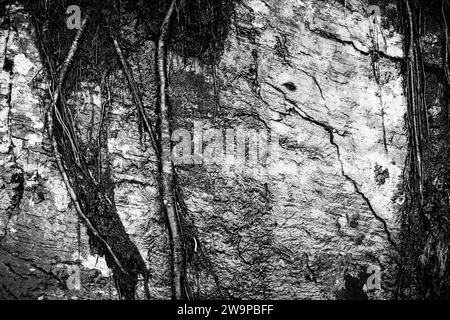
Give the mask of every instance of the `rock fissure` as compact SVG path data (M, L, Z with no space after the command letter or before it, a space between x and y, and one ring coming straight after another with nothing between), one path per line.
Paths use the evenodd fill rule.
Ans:
M294 110L301 118L318 126L325 130L329 135L329 140L331 144L336 148L337 158L340 164L341 174L347 181L351 183L354 188L356 192L364 201L366 205L370 211L373 217L380 222L383 226L384 231L386 235L387 239L394 249L398 250L397 244L395 242L390 231L387 223L381 216L377 214L368 198L360 189L356 181L348 175L345 171L344 164L343 162L339 145L335 142L335 133L345 138L345 134L341 134L335 129L328 125L316 120L307 114L300 108L296 102L291 99L287 97L284 91L271 84L266 82L270 86L283 94L283 99L294 107L287 110L287 114L290 114Z
M300 108L296 102L288 97L286 93L280 88L268 82L264 83L268 85L274 89L278 92L281 93L285 101L287 101L294 108L289 108L286 113L278 112L285 115L289 115L293 109L298 115L304 120L314 124L326 130L339 135L340 136L344 137L348 135L348 133L345 129L343 132L335 128L330 125L315 119L309 115L303 110ZM267 102L264 103L268 105Z

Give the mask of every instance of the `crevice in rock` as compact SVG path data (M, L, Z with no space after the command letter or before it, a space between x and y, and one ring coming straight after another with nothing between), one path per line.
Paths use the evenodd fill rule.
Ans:
M330 125L315 119L309 115L300 108L296 102L289 98L283 90L276 86L268 82L264 83L268 85L283 95L284 100L288 102L293 106L293 108L289 108L286 113L277 111L284 115L290 115L292 110L295 110L296 112L302 119L312 123L317 126L343 137L347 136L349 133L345 130L342 132L335 128ZM262 99L266 104L266 105L270 106L266 101Z
M13 140L11 116L14 73L14 63L8 54L8 45L13 27L10 15L10 9L8 9L8 13L6 18L6 22L8 30L5 42L3 70L9 73L9 81L7 87L8 88L6 96L6 123L7 147L6 156L10 166L9 170L13 171L11 175L10 181L5 181L10 187L10 195L9 193L10 203L6 211L7 218L4 227L3 233L0 237L0 245L7 236L10 223L13 215L19 211L24 191L24 177L23 170L17 162L17 158L15 154Z
M289 114L293 111L298 114L301 118L318 126L325 130L329 135L329 139L331 144L336 148L337 158L340 164L341 174L346 180L352 184L356 192L364 201L366 205L376 220L378 220L383 226L388 241L394 249L398 250L397 244L395 242L390 231L386 221L379 215L377 214L368 198L360 189L356 181L352 178L345 172L344 165L341 155L340 147L335 141L335 133L343 137L345 136L345 134L341 134L334 128L313 118L307 114L300 108L296 102L291 99L287 97L284 91L269 83L266 83L273 88L282 93L285 100L294 107L288 110L287 114Z
M358 47L353 41L349 40L344 40L329 32L325 31L321 29L309 29L310 31L319 35L327 39L335 41L343 45L349 45L353 47L356 51L365 56L370 56L376 55L380 57L388 60L394 63L398 63L402 65L406 63L407 59L405 57L395 56L390 55L383 51L375 49L369 49L366 51ZM445 71L443 67L438 64L427 61L423 63L424 71L439 75L444 75Z
M1 246L0 249L0 253L6 254L15 259L18 259L23 261L27 263L32 267L56 281L59 285L64 286L64 284L62 280L53 273L38 265L35 260L23 256L13 252L5 246ZM58 263L50 263L49 266L54 266Z
M384 146L386 154L388 154L388 149L386 133L385 118L385 108L383 98L383 92L382 87L383 83L381 81L381 74L380 57L378 52L380 52L379 47L380 46L379 42L379 38L378 34L380 33L386 44L386 41L383 36L382 31L379 32L378 26L375 22L371 27L372 37L373 51L371 55L371 59L374 78L378 88L378 97L380 102L381 116L382 125L383 141Z
M304 254L306 258L305 264L306 266L307 271L307 275L306 276L308 280L314 282L316 285L317 283L318 279L316 274L309 264L309 255L305 252Z
M349 40L344 40L340 38L334 34L324 30L316 28L313 28L308 30L316 34L329 40L331 40L339 43L343 45L349 45L353 47L355 51L359 52L360 53L365 56L367 56L370 54L370 50L365 51L358 47L353 41Z
M312 79L319 90L321 97L324 102L324 106L325 106L327 110L330 110L328 106L327 105L322 88L316 77L314 76L302 69L297 69L299 70L305 74Z

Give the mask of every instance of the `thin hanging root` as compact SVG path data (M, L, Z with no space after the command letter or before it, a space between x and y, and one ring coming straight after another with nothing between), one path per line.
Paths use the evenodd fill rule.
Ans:
M77 212L80 216L85 222L88 228L93 234L96 237L102 242L119 268L123 273L128 274L125 270L109 245L100 235L90 221L88 217L84 214L82 210L75 192L71 185L65 169L62 162L61 156L58 150L58 144L54 133L54 129L52 115L50 109L47 113L47 117L49 129L57 165L66 187Z
M444 65L444 69L446 77L448 84L450 84L450 80L449 59L449 55L450 51L449 44L449 39L448 24L447 20L446 15L445 5L449 6L448 0L443 0L442 2L442 6L441 11L442 9L442 15L444 23L443 30L444 28L445 40L445 50Z
M428 128L423 129L423 123L422 114L424 111L423 100L420 92L423 85L417 73L417 66L418 62L417 49L415 40L415 25L410 0L405 0L407 17L409 28L409 48L407 64L408 92L409 106L411 115L410 124L412 135L415 159L417 162L417 173L419 185L419 192L422 203L424 199L424 187L425 181L424 174L422 150L422 143L424 136L424 131L427 132Z
M160 29L160 35L157 43L156 66L158 82L158 95L159 107L161 155L159 159L162 178L161 200L163 201L171 242L172 268L172 284L173 296L176 300L185 299L187 291L185 277L186 271L184 251L184 245L181 222L176 206L176 193L173 164L171 158L171 148L170 107L167 98L167 67L166 63L167 55L167 50L166 46L171 22L174 15L177 2L176 0L172 0L170 6L167 11Z
M211 261L206 254L199 238L197 229L194 226L194 234L193 238L195 243L195 248L194 252L200 254L203 258L209 271L213 277L214 280L219 291L219 293L222 298L225 297L224 292L226 293L229 298L229 294L224 288L223 289L218 276L215 271ZM187 217L188 213L188 209L183 197L181 190L176 182L176 200L184 216ZM175 175L175 181L178 181L178 177L179 176Z
M110 32L117 54L121 63L126 76L129 83L130 88L133 95L136 103L139 109L139 112L144 123L145 128L150 136L152 146L157 156L159 155L159 149L156 141L156 135L153 128L150 124L143 105L142 100L138 91L136 83L129 67L124 57L121 49L117 39L113 36L112 32Z
M47 117L50 136L57 165L65 185L77 212L81 218L85 221L86 225L93 235L101 241L110 254L117 266L124 274L128 274L125 270L110 246L100 235L87 216L83 213L76 194L71 184L63 164L61 156L58 150L58 144L54 130L52 111L51 106L47 111ZM52 104L53 110L57 111L57 104L66 73L77 49L79 40L83 34L86 25L88 20L87 16L83 21L80 29L79 29L61 69L58 81L58 88L54 94Z
M150 124L147 116L132 73L124 57L119 44L112 32L110 32L116 51L126 76L135 101L144 124L144 129L149 133L153 149L160 165L160 171L158 179L161 191L160 198L162 201L161 208L164 208L167 216L169 233L172 243L172 275L173 295L175 299L183 299L188 291L186 287L185 278L185 271L183 249L183 242L180 218L176 209L177 202L175 193L173 164L170 155L170 137L169 114L166 93L167 88L166 65L166 44L170 23L175 13L176 0L173 0L167 12L164 20L161 26L159 39L157 45L157 71L159 82L159 95L161 127L161 142L157 143L155 131Z
M162 151L159 147L155 132L144 109L143 103L134 78L117 40L110 30L110 35L114 44L116 51L129 84L131 92L143 120L144 128L150 136L152 147L158 160L162 161ZM158 58L164 58L158 62L158 75L163 86L159 88L161 93L165 94L159 98L165 102L166 98L165 93L166 88L165 61L165 45L169 24L175 10L180 11L175 9L177 1L173 1L167 12L161 28L161 36L158 42ZM173 177L174 195L175 203L171 209L176 209L176 205L180 206L182 212L186 215L187 209L182 196L177 185L177 176L175 172L172 172ZM222 289L217 276L214 271L211 263L203 251L200 241L195 236L194 240L196 243L198 251L203 255L214 278L221 294L223 296ZM182 296L181 291L188 293L187 283L181 284L180 278L184 278L178 274L175 286L175 291L177 291L174 295L179 298ZM171 220L180 226L181 233L181 223L178 210L173 210L176 216ZM162 182L162 175L157 180ZM177 273L181 272L185 272L178 269ZM168 105L164 104L165 108ZM181 287L185 288L182 291Z
M139 109L140 114L142 119L144 123L144 130L146 130L150 137L151 143L157 159L160 159L160 150L157 143L155 131L151 125L146 114L142 100L137 88L137 86L131 71L123 55L122 51L118 42L110 30L110 35L113 41L115 48L123 69L125 73L132 93L135 101ZM144 274L144 288L147 299L150 299L150 295L148 287L148 274ZM109 89L108 90L109 101L111 99ZM158 181L161 181L161 177L159 177Z

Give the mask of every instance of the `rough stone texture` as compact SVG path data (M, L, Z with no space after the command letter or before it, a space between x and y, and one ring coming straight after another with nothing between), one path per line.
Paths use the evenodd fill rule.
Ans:
M0 46L3 51L6 45L7 57L15 61L12 76L4 70L0 71L1 86L0 91L1 106L0 133L1 146L0 151L0 238L1 242L0 259L0 298L37 298L54 290L56 284L64 288L68 265L77 264L79 259L89 268L95 266L95 258L89 256L85 231L77 217L51 154L50 143L47 138L44 122L44 105L40 98L46 89L42 84L43 73L38 51L34 42L29 17L15 6L12 13L17 31L0 30ZM16 194L19 189L16 175L21 175L23 179L20 198ZM10 111L7 102L10 83L12 83ZM1 54L0 63L3 67L5 57ZM15 199L19 200L16 206L12 206Z
M402 56L400 38L390 30L377 29L385 56L379 63L384 86L378 86L373 75L373 27L366 15L364 1L339 1L246 0L240 7L226 42L224 53L215 72L195 60L183 60L172 53L170 67L171 95L176 127L191 130L194 121L203 121L204 128L240 128L274 132L280 136L280 160L263 165L251 164L182 165L177 167L189 214L212 268L226 294L233 298L315 299L348 297L349 279L355 279L362 291L361 273L370 265L380 265L385 271L389 266L388 254L392 251L382 219L395 240L395 215L397 204L393 198L403 170L406 142L403 126L405 107L399 67L393 58ZM63 289L67 264L83 264L84 273L99 267L107 277L108 271L103 262L90 255L84 228L80 225L51 156L45 131L40 89L33 84L42 67L25 14L15 13L18 34L13 31L9 37L8 54L15 62L12 83L11 117L7 118L7 98L10 73L1 71L0 153L0 240L0 298L26 297L35 298L54 289L58 282ZM136 110L122 74L118 70L113 90L113 104L108 117L108 146L115 184L115 203L127 231L146 259L152 276L150 288L154 298L170 298L167 236L163 221L155 211L155 160L150 149L141 149ZM133 68L150 114L154 103L152 44L148 45L132 57ZM189 279L197 298L218 298L218 291L210 270L193 255L190 259ZM81 131L100 109L100 97L93 84L92 89L77 93L85 97L76 118ZM12 177L16 172L23 173L24 187L19 206L12 211L11 204L18 183ZM383 290L369 293L371 298L386 298L389 294ZM8 32L0 29L0 48L4 48ZM14 144L13 155L8 151L10 136ZM386 133L387 153L383 141L383 125ZM218 97L213 84L219 85Z
M30 33L30 25L25 15L16 12L14 21L18 32L1 30L0 45L3 51L6 45L7 57L15 62L11 77L9 72L2 70L0 74L1 82L1 98L2 112L0 137L2 142L0 158L1 186L1 202L0 225L2 244L0 264L1 268L2 288L0 297L37 297L47 285L40 285L47 282L38 268L30 266L37 265L47 274L51 274L51 268L61 261L69 261L75 258L72 254L75 250L77 218L69 208L69 202L61 180L48 153L48 148L44 136L43 111L39 103L39 90L32 88L33 78L38 74L41 67L38 54ZM10 81L12 82L11 101L10 110L7 102L10 91ZM18 188L17 175L22 176L22 188ZM5 57L2 54L0 63L3 67ZM13 206L15 198L17 203ZM15 285L10 284L17 281Z

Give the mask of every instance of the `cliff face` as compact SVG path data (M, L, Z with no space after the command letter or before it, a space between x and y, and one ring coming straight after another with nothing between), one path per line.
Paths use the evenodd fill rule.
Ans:
M201 243L187 238L191 251L188 276L196 298L215 298L220 294L234 298L310 299L371 297L387 298L391 265L390 255L395 253L396 233L395 214L401 200L395 194L401 181L406 152L404 125L405 104L398 60L402 53L400 36L369 19L364 1L334 1L248 0L241 4L225 44L223 55L215 68L170 54L170 93L175 129L187 129L197 140L202 127L204 143L211 139L211 129L233 129L238 140L253 130L277 138L279 159L239 162L219 160L214 164L184 164L177 167L190 219ZM0 47L7 55L0 55L0 65L7 59L13 61L13 71L1 70L0 155L0 296L4 298L61 297L65 292L69 265L81 266L82 297L107 298L116 296L104 260L90 251L85 228L76 215L52 157L44 119L46 82L29 17L15 6L11 15L17 30L0 30ZM154 172L156 168L153 152L142 147L136 110L123 74L118 70L111 87L112 101L106 120L109 159L115 186L113 199L126 230L146 260L151 274L150 289L153 298L170 298L168 240L163 221L156 211ZM98 128L102 105L99 84L86 83L75 91L68 103L76 108L75 119L80 136L86 138ZM153 44L148 43L129 59L150 113L154 103ZM368 266L381 267L383 276L380 290L367 291ZM200 248L210 263L205 263L196 258Z

